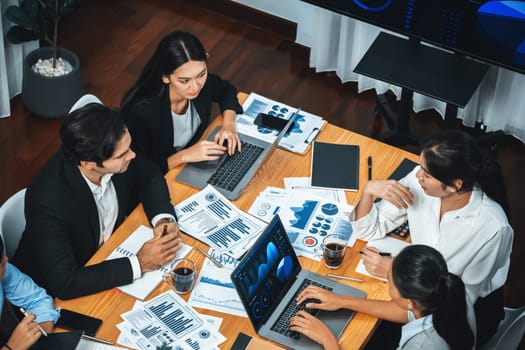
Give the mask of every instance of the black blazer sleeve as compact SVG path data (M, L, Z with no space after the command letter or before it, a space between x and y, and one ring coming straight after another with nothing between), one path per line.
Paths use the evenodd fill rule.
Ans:
M136 157L131 163L127 171L122 174L114 175L114 183L119 201L119 203L127 203L128 208L123 208L127 213L131 212L140 201L142 203L146 214L150 222L158 214L164 213L173 215L175 218L175 213L174 208L171 202L169 190L164 177L157 165L146 157L138 153ZM133 195L128 198L131 193Z

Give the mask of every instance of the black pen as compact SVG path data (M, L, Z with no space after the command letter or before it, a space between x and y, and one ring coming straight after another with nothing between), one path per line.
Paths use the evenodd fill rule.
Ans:
M382 256L391 257L392 257L392 254L389 252L378 252L378 255ZM361 251L358 253L363 254L365 254Z
M164 225L162 233L162 236L165 236L168 232L168 226L166 225Z
M369 155L367 160L368 166L368 179L369 181L372 180L372 157L370 156Z

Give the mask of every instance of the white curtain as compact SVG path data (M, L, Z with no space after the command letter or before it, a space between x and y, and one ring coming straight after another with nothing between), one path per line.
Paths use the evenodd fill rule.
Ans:
M399 100L402 88L353 73L353 70L381 30L386 31L375 26L313 6L303 3L294 20L298 25L296 42L311 48L310 57L310 66L315 68L317 72L330 71L335 71L343 82L358 81L358 92L374 88L378 94L392 90ZM458 111L458 117L462 118L465 125L473 127L477 121L486 126L487 131L502 130L525 142L525 75L492 66L477 90L465 108ZM416 112L427 109L434 108L443 116L446 108L446 103L415 93L414 98L414 108Z
M21 92L23 68L22 62L25 56L30 52L38 47L38 42L34 41L26 43L13 45L9 43L5 40L5 34L11 25L5 18L5 11L7 7L13 4L19 5L20 0L0 0L0 32L2 40L0 40L0 118L10 116L10 99Z

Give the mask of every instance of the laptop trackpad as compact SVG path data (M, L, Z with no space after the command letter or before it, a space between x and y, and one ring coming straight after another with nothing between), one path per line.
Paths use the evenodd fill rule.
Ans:
M211 169L214 170L228 157L228 153L224 153L226 154L220 155L219 159L192 163L193 166L200 169L207 170Z
M193 165L196 169L197 168L205 170L216 169L219 164L219 160L211 160L209 161L205 161L192 163L192 167Z
M336 337L339 338L353 316L355 312L353 310L343 309L333 311L319 311L318 318L323 321Z

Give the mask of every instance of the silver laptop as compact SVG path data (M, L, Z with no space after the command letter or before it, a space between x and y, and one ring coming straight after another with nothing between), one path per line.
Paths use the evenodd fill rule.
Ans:
M299 108L290 118L287 123L273 143L263 141L242 133L238 133L240 139L242 144L242 152L236 151L235 155L230 156L226 153L218 161L206 161L186 164L186 165L176 178L176 180L194 187L201 189L210 184L212 185L227 198L231 200L237 199L241 193L249 183L257 171L291 127L299 112ZM213 140L215 134L219 131L220 127L216 127L207 140Z
M302 270L300 264L281 221L277 214L232 273L231 278L252 324L256 332L262 336L294 349L322 349L320 345L314 342L305 336L289 330L289 310L297 307L295 300L298 293L308 285L316 285L342 295L350 295L355 297L364 298L367 293L306 270ZM355 313L351 310L343 309L335 311L318 311L317 315L328 327L338 339Z

